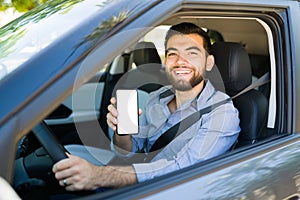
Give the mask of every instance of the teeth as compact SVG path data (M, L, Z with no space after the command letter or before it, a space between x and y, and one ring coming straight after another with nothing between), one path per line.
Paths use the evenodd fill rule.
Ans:
M190 73L190 70L179 70L181 71L176 71L177 74L186 74Z

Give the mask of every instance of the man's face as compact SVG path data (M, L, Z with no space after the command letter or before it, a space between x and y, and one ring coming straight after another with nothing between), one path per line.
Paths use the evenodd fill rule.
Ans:
M179 34L177 35L173 35L168 41L166 47L166 52L165 65L166 71L168 78L175 89L182 91L186 91L192 88L203 80L203 76L205 72L206 62L206 51L203 46L203 41L202 37L196 34L189 34L187 35Z

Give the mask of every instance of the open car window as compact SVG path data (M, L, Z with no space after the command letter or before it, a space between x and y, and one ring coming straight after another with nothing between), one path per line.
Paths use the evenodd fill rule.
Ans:
M276 65L275 52L273 43L274 37L268 24L259 18L253 17L224 17L200 16L198 17L194 16L190 20L187 16L186 18L187 12L178 18L181 21L191 21L201 27L208 32L211 37L211 42L212 44L220 42L240 44L247 54L250 63L251 71L251 83L253 83L262 76L268 73L271 81L255 89L266 98L265 111L265 122L261 130L265 130L259 133L261 140L277 134L275 130L280 125L276 124L277 108L276 85ZM161 59L162 65L162 70L164 67L164 56L165 52L164 45L164 37L170 25L167 23L175 23L173 17L165 24L155 27L141 38L138 42L149 42L153 43ZM119 66L119 68L111 68L111 73L116 74L125 74L124 69L129 69L136 68L135 64L132 60L131 52L127 50L125 55L129 56L129 66L124 68L123 64L115 65L113 67ZM212 80L212 82L216 82L217 87L220 91L228 93L224 87L224 81L230 81L224 76L228 76L227 74L222 76L218 68L223 67L215 65L218 75L210 78L220 79L222 80ZM122 56L119 56L115 59L119 61ZM259 141L255 139L253 143ZM223 24L227 24L227 26L223 26Z
M141 86L137 79L144 79L138 74L126 78L127 75L136 70L137 66L133 57L133 52L136 44L142 42L154 44L153 48L158 52L161 64L160 65L162 71L164 71L164 56L165 52L164 45L164 37L169 27L176 22L175 18L171 18L161 25L154 27L133 44L125 48L124 52L116 57L108 64L103 68L101 72L69 97L55 112L46 119L46 122L56 130L58 137L62 137L64 130L63 126L74 124L74 129L67 132L78 132L79 137L77 143L95 146L102 144L99 146L109 149L109 142L113 134L106 124L107 107L109 104L109 100L114 94L116 88L130 83L130 87ZM274 47L272 44L273 36L269 26L265 22L258 18L252 17L219 17L203 16L188 18L188 14L184 12L183 16L179 15L178 22L187 21L191 21L210 33L212 44L220 42L240 44L248 55L251 67L251 83L267 73L270 73L270 82L255 89L266 98L264 122L259 129L260 133L254 133L255 137L251 138L248 145L263 140L267 139L277 134L276 129L279 125L276 125L276 87L274 83L276 80L276 67ZM85 128L88 124L99 121L100 125L90 126L89 130L93 128L97 130L91 132L101 132L99 138L99 142L92 143L84 141L90 141L90 139L85 139L87 132ZM219 66L216 63L217 76L211 77L219 80L210 80L221 85L216 87L221 91L227 93L224 83L224 78L220 72ZM144 94L140 94L139 104L142 109L145 105L148 98ZM65 144L70 144L74 140L72 134L68 136L63 136ZM60 120L67 116L67 121ZM228 26L221 26L225 22ZM92 115L87 114L89 109ZM125 78L129 82L123 82ZM248 124L247 120L242 122ZM257 40L261 42L253 42ZM90 97L88 101L87 97Z

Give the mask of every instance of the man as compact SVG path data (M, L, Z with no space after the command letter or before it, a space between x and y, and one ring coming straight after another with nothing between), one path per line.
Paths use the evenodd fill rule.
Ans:
M165 68L167 76L172 86L168 87L164 87L150 94L149 100L144 111L139 111L140 116L143 112L145 118L142 123L138 135L125 135L120 136L115 132L111 148L121 156L129 157L135 152L143 151L148 152L157 139L168 129L181 120L196 111L227 98L226 94L216 91L212 85L208 80L204 80L205 71L210 71L214 65L214 57L209 54L210 50L210 41L205 31L193 24L189 23L183 23L171 27L166 36L165 43ZM78 157L70 155L68 159L62 160L54 165L53 171L60 184L70 191L79 190L94 190L101 187L108 187L115 188L144 181L191 165L221 154L229 150L236 140L240 131L239 124L238 111L233 107L232 101L220 106L209 113L203 115L198 123L194 124L177 137L157 154L149 163L137 163L130 166L96 166ZM117 119L118 113L115 107L116 99L112 98L111 103L108 107L107 124L115 131L118 123ZM165 91L174 90L174 94Z

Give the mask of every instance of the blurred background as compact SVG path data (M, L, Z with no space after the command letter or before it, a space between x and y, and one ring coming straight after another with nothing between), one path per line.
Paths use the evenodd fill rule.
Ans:
M23 14L39 5L44 3L45 2L50 0L0 0L0 27L1 27L17 17Z

